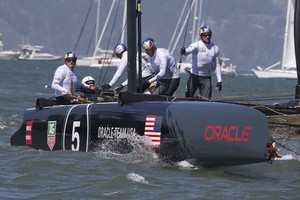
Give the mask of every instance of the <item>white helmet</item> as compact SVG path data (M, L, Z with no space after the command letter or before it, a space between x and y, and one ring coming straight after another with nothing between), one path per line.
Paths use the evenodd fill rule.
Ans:
M89 85L94 85L95 81L93 77L89 76L87 76L82 79L82 84L87 87L91 86Z
M114 53L116 54L120 54L126 51L127 51L127 49L125 45L123 44L119 44L115 46Z

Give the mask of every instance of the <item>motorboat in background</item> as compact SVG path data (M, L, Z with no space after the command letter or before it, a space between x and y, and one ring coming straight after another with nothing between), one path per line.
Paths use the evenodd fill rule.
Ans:
M288 2L286 20L285 34L284 41L283 54L282 61L274 64L264 69L262 67L258 66L257 65L257 69L251 69L258 78L278 78L297 79L296 62L295 55L294 34L294 20L295 4L295 0L289 0ZM281 68L274 68L279 66L281 63Z
M10 60L15 59L19 56L20 52L11 51L11 50L6 51L5 52L3 43L2 39L2 35L0 32L0 60Z
M222 75L230 76L231 77L235 77L237 74L236 67L237 66L231 63L228 65L226 65L226 62L230 61L230 59L226 57L221 57L220 59L221 71Z
M21 52L19 56L18 55L18 60L23 60L40 61L54 61L62 59L62 57L61 56L57 56L49 53L46 53L42 52L43 46L39 46L35 45L36 46L28 45L20 45L20 50Z

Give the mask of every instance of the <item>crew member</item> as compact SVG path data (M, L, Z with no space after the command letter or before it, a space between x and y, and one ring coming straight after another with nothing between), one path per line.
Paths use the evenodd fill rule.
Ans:
M94 90L97 88L93 85L88 86L84 86L79 80L78 82L77 76L74 69L75 65L76 65L77 57L75 53L70 51L71 52L68 52L64 55L65 63L57 68L54 75L52 83L52 88L54 89L55 95L56 97L60 97L66 95L73 95L76 90L76 88L87 87L92 90Z
M267 151L266 149L267 157L267 163L268 161L271 165L273 161L277 156L277 158L281 158L283 156L279 155L279 150L275 147L275 143L273 140L271 143L270 141L267 145Z
M188 48L183 47L181 50L181 55L187 55L192 53L192 67L190 76L187 87L188 92L186 92L186 97L193 97L197 89L199 89L200 96L211 100L212 92L211 74L215 69L217 79L216 90L221 92L222 88L222 83L220 62L219 49L215 44L211 43L212 32L209 26L202 26L199 32L201 40L191 44Z
M161 48L157 48L156 43L153 38L147 38L143 43L143 48L144 48L147 55L146 54L145 60L149 63L151 64L151 69L156 75L148 80L146 81L149 83L157 82L158 91L159 95L163 95L172 96L178 87L180 82L180 73L175 60L173 56L167 49Z
M127 73L128 56L127 47L123 44L117 44L114 50L115 55L119 58L121 59L119 66L113 77L109 83L107 84L102 85L102 89L105 90L105 89L109 89L116 83L123 73L125 70ZM147 79L153 74L150 70L149 67L143 58L142 59L142 79L146 80ZM128 84L128 80L127 79L119 86L118 86L115 88L114 89L115 92L119 92ZM143 86L143 91L144 91L148 88L150 84ZM137 64L137 74L138 72L138 62Z
M91 90L90 88L94 86L95 87L96 87L95 84L95 79L91 76L87 76L83 78L81 82L82 86L81 91L85 92L83 93L94 94L95 92L95 90Z

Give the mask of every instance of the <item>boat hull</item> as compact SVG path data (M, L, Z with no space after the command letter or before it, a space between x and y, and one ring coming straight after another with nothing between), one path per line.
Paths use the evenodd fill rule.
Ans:
M120 59L115 57L111 58L106 56L101 58L100 56L96 56L94 57L87 57L80 59L78 59L76 65L78 66L95 67L101 68L102 67L118 67L120 63Z
M176 161L192 159L204 166L215 166L234 165L264 162L266 145L271 140L265 115L257 110L244 106L224 103L206 102L160 102L137 102L121 105L115 102L109 103L66 105L47 107L40 110L30 109L26 110L22 126L11 138L11 145L19 146L28 146L36 149L49 150L92 151L103 142L112 141L122 141L127 143L121 150L128 154L132 149L131 142L136 140L149 147L154 148L163 159L169 161ZM112 146L119 147L116 143Z
M1 51L0 54L0 60L10 60L15 59L17 58L19 54L18 52L8 51Z
M296 70L282 70L278 69L278 70L273 69L267 70L260 70L252 69L252 70L257 77L260 78L278 78L293 79L297 79L297 74Z

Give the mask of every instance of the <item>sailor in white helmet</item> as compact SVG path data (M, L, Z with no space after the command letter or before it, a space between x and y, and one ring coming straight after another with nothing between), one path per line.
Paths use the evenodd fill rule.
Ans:
M93 87L97 87L95 85L95 79L91 76L87 76L83 78L81 82L81 83L83 87L82 86L81 91L85 94L95 94L95 91L97 90L92 90L89 88Z
M96 87L92 85L93 86L84 86L79 80L78 82L77 76L74 70L74 68L76 64L77 59L77 55L73 52L69 51L71 52L67 52L64 56L65 60L65 63L57 68L54 75L52 83L52 88L54 89L56 97L64 95L71 95L75 92L77 88L86 87L90 87L88 88L95 91Z
M105 90L105 89L109 89L116 83L123 73L124 71L127 72L128 57L127 48L124 44L119 44L115 46L114 52L117 57L121 59L119 66L113 77L109 83L107 84L102 85L102 89ZM142 58L142 78L146 79L146 78L150 77L153 73L149 70L148 66ZM118 86L115 88L114 89L115 92L119 92L128 84L128 80L127 79L119 86ZM147 86L143 86L143 90L146 90L150 84ZM138 62L137 64L137 74L138 72Z
M217 79L216 90L221 92L222 88L222 83L220 61L220 57L219 48L215 44L211 43L212 32L209 26L201 26L199 33L201 40L191 44L188 48L183 47L181 50L181 55L187 55L192 53L192 67L190 77L187 83L187 88L186 97L193 97L197 89L199 88L200 97L204 97L211 100L212 92L211 74L215 69Z
M90 86L95 84L95 79L94 78L90 76L87 76L83 78L81 83L86 87L89 88Z

